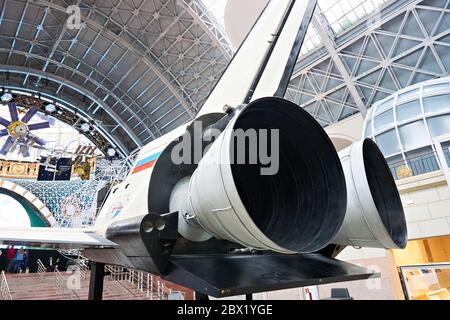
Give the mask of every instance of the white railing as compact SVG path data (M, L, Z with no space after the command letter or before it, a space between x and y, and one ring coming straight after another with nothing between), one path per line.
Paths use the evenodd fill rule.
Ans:
M2 271L0 277L0 300L12 300L11 292L10 291L4 271Z
M110 273L109 276L110 280L117 281L122 281L129 280L129 273L126 269L122 267L116 266L107 265L104 269Z
M37 262L37 275L41 281L43 281L45 276L45 274L47 271L46 267L44 265L40 259L38 259Z
M129 281L136 289L142 293L146 293L145 294L146 297L152 300L153 295L152 288L153 282L153 278L151 274L137 271L133 270L129 270Z
M73 289L69 288L67 278L63 276L61 272L56 268L55 267L56 281L56 287L57 293L62 295L64 296L68 296L72 300L80 300L80 298L78 294Z
M171 288L167 288L165 284L162 280L155 276L149 273L131 270L121 267L108 265L105 270L110 273L109 276L110 280L120 282L124 281L128 282L137 290L150 300L166 300L172 292Z
M79 259L76 260L76 265L77 269L79 272L82 279L85 279L89 271L88 262L88 260L79 258Z

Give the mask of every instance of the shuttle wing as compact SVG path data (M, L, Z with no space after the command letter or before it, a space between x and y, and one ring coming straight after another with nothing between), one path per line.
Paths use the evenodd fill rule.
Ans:
M113 248L119 246L118 245L102 237L91 231L80 229L68 229L46 228L0 228L0 244L43 248L62 249L70 250L75 249L81 250L86 249Z

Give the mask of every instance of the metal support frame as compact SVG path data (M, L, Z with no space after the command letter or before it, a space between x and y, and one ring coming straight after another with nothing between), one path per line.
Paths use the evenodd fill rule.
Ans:
M210 300L208 295L202 293L196 292L195 293L195 300L198 301L208 301Z
M93 262L91 265L91 271L89 288L89 292L88 299L92 301L98 301L103 299L103 290L105 270L105 264L101 263Z
M327 50L332 60L335 64L343 79L356 105L363 116L365 118L367 114L367 110L363 101L360 94L357 89L352 78L347 70L347 67L345 66L336 49L336 45L334 41L330 36L329 25L325 24L322 11L318 6L312 20L312 24L315 28L320 39Z
M226 38L215 24L214 18L200 0L162 1L155 3L154 12L149 12L147 6L152 1L141 1L138 5L125 0L121 0L114 4L104 3L96 7L78 0L73 2L80 5L82 12L80 29L74 30L67 28L66 5L50 1L21 1L9 0L9 4L17 5L18 17L0 13L0 24L5 25L0 34L0 40L12 45L0 49L7 55L5 66L25 68L25 73L11 73L12 82L8 79L1 79L4 85L32 88L74 101L74 105L86 106L82 110L104 122L107 135L111 136L121 129L112 139L121 141L125 155L131 151L126 148L129 136L139 148L175 127L193 118L226 66L232 54ZM26 24L32 28L30 37L22 37L21 32ZM29 21L29 17L35 17L38 11L44 12L38 20ZM115 15L127 14L127 19L114 19ZM48 79L53 75L60 75L60 80ZM84 88L81 92L69 84ZM25 49L18 44L28 43Z
M421 0L398 0L391 1L354 26L336 36L331 33L326 21L321 21L326 31L326 35L334 44L334 51L344 64L353 84L359 93L366 108L401 89L426 80L447 76L450 66L445 56L450 46L444 41L450 33L450 28L445 27L444 21L448 10L446 1L442 2L425 3ZM307 110L324 126L331 125L358 112L359 108L351 95L347 83L324 44L320 43L314 50L303 56L298 63L287 96ZM320 32L314 27L315 35Z

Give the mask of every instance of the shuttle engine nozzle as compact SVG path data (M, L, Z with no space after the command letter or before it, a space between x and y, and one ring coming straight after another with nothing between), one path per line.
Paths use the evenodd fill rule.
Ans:
M328 245L340 229L345 216L346 206L346 184L341 164L332 143L320 125L305 111L297 105L283 99L270 97L258 100L246 106L233 118L202 159L193 175L179 182L172 192L170 209L181 213L179 233L191 241L201 242L213 237L238 243L246 247L283 253L304 253L315 252ZM260 156L269 153L272 161L269 165L266 158ZM255 152L259 155L255 161Z
M357 247L368 247L392 249L405 248L408 240L405 216L398 190L390 170L382 153L376 144L371 139L366 139L355 144L339 153L341 158L346 178L348 194L348 208L343 226L333 243Z

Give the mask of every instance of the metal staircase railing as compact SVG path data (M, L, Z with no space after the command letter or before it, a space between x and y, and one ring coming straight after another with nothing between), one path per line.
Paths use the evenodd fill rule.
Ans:
M109 276L110 280L116 281L120 281L129 280L129 273L125 268L117 266L107 265L105 268L106 271L109 272Z
M140 296L128 288L122 281L112 280L110 282L117 292L121 292L124 295L129 295L137 299L142 299L142 296Z
M46 267L44 265L40 259L38 259L37 262L37 276L39 277L40 281L42 281L44 280L45 274L47 271Z
M80 258L75 261L76 263L77 270L78 270L82 279L85 279L89 271L88 262L88 260Z
M131 270L121 267L108 265L106 267L106 271L109 272L109 276L110 280L117 282L127 281L128 282L139 291L144 294L150 300L167 300L172 291L171 289L166 287L165 283L160 279L153 275L149 273Z
M12 298L8 283L7 282L6 276L4 271L2 271L0 277L0 300L12 300Z

